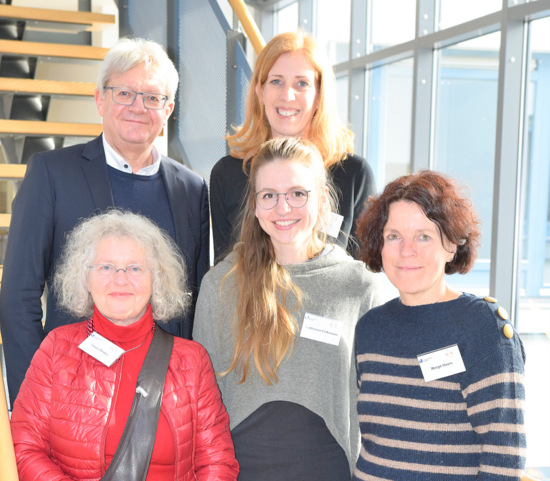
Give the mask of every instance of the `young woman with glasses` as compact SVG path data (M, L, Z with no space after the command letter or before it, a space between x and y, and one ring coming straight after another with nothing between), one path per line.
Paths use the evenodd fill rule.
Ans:
M376 303L374 276L340 247L327 243L324 231L333 207L333 196L321 156L312 143L291 138L266 141L251 162L248 189L238 241L233 252L212 269L203 279L195 319L194 339L203 344L211 356L224 402L229 413L232 433L240 468L239 481L297 479L304 481L348 481L358 453L359 437L355 401L356 385L353 358L353 332L358 318Z

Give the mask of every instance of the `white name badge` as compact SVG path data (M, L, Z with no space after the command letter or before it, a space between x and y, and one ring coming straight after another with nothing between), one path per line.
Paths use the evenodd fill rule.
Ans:
M78 347L88 354L109 367L125 352L124 350L110 341L94 331L91 335L86 338Z
M450 346L419 355L417 357L425 382L439 379L462 372L466 371L458 346L455 344Z
M337 346L339 344L344 323L340 321L309 313L305 313L304 319L300 335L301 337Z
M344 218L343 216L337 213L331 212L330 218L330 222L328 225L324 225L321 230L329 236L336 238L339 236L340 231Z

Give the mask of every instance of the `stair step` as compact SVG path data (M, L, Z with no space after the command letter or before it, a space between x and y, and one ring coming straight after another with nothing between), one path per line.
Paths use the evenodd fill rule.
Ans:
M102 60L109 49L105 48L85 45L58 44L54 43L32 42L13 40L0 40L0 54L24 55L28 56L49 57L78 58L92 60Z
M29 20L73 24L88 26L86 30L90 32L99 31L107 27L115 24L115 15L81 11L71 11L14 6L10 5L0 5L0 18L19 20Z
M32 93L48 95L70 95L93 96L95 92L96 84L87 82L76 82L30 79L10 78L0 77L0 92L28 93Z
M10 224L11 218L11 214L7 214L4 213L0 214L0 229L8 229Z
M23 179L26 171L26 165L22 164L0 164L0 179L5 180L18 180Z
M56 122L40 121L12 120L0 119L0 135L10 134L27 135L77 136L84 137L96 137L102 133L103 129L103 124Z

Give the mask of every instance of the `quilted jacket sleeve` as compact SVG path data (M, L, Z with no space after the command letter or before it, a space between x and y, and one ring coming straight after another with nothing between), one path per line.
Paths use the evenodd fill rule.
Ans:
M208 355L201 346L200 353L200 360L201 366L198 392L197 397L197 431L195 445L195 465L198 481L237 481L239 470L229 429L229 417L223 404Z
M52 381L52 360L55 341L55 334L50 334L43 342L33 359L13 408L11 424L20 481L69 481L73 479L65 474L49 456L50 448L50 408Z

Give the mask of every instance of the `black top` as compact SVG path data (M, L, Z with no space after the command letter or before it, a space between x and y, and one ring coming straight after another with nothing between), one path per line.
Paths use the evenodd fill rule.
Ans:
M242 160L231 156L226 156L219 160L212 169L210 179L210 199L215 259L215 263L231 251L239 232L239 215L241 207L244 201L247 187L247 177L242 168ZM354 155L349 155L342 161L332 166L329 170L336 190L338 201L338 211L344 218L339 236L335 243L344 248L356 258L358 251L358 246L355 240L349 241L349 237L354 235L357 221L369 196L375 194L374 176L372 170L364 158Z
M292 480L309 481L349 481L351 477L349 464L343 449L331 434L322 418L300 404L279 401L264 404L234 428L231 433L235 448L236 457L240 465L239 481L288 481Z

